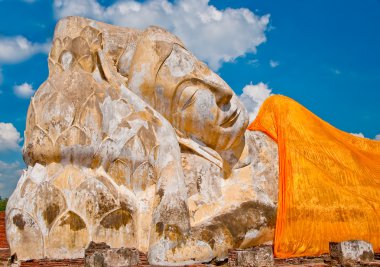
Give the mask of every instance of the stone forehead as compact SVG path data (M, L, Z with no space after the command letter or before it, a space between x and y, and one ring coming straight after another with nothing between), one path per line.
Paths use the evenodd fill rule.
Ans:
M58 22L55 28L54 34L54 38L58 38L62 39L68 36L71 38L78 36L83 29L87 26L94 28L100 31L117 32L119 33L121 38L123 38L123 34L125 36L132 34L141 34L141 30L130 28L113 25L93 20L81 17L66 17L58 21Z
M153 41L165 41L171 43L176 43L184 46L183 42L176 36L168 31L160 27L156 26L150 26L143 30L132 28L113 25L89 19L81 17L73 16L71 17L66 17L58 21L54 33L54 39L58 38L62 40L66 37L74 38L80 35L81 31L88 26L98 30L107 36L103 36L103 42L107 43L111 42L116 43L120 45L126 44L132 42L136 42L136 40L143 36L149 36L149 39Z

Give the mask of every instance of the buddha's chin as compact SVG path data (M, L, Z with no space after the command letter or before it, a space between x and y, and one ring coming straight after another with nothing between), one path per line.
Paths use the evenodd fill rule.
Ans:
M237 147L242 143L244 143L244 135L246 131L247 127L248 126L244 125L239 132L235 133L235 135L231 138L230 139L227 145L225 150L230 149L236 147Z
M244 133L244 131L238 131L240 132L235 132L232 134L226 135L220 138L218 143L215 147L215 150L220 150L220 151L224 150L228 150L236 146L242 141L241 137Z
M244 118L239 118L239 119L232 127L228 128L226 128L218 127L220 132L219 137L216 144L214 144L214 149L217 150L227 150L239 145L239 143L243 142L242 136L243 136L246 130L248 123L249 122L245 122Z
M245 109L240 115L238 119L235 124L231 127L225 130L223 133L225 140L225 144L223 150L226 150L236 146L241 142L242 142L242 138L241 138L244 134L248 126L248 120Z
M175 128L183 130L181 131L188 134L186 135L191 137L201 143L210 148L218 151L227 150L234 146L238 145L242 141L242 137L244 134L248 126L248 118L247 113L245 109L240 107L240 108L236 110L240 110L236 118L232 118L233 120L232 124L228 125L227 128L225 124L219 125L214 121L209 121L202 124L202 127L190 128L187 129L180 127L185 125L179 125ZM230 122L228 117L221 121L225 121ZM200 117L198 121L202 121Z

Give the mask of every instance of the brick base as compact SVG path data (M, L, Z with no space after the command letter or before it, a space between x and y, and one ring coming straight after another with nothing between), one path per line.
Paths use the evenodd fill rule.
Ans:
M58 267L83 267L84 265L84 260L83 258L81 259L75 259L57 260L47 259L37 260L25 261L21 261L20 267L39 267L43 266Z
M9 247L8 243L7 242L6 236L5 219L5 213L6 212L2 211L0 213L0 249L4 249L4 248L8 249Z

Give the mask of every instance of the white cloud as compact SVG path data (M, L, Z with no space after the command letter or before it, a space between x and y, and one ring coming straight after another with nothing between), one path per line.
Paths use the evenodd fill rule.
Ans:
M0 122L0 152L10 150L20 150L19 143L22 139L20 136L20 134L15 127L14 127L12 123L6 123Z
M350 133L353 135L357 137L360 137L365 138L364 134L362 133Z
M29 98L34 94L35 90L33 90L32 85L25 82L26 83L24 83L20 85L15 85L13 88L14 92L18 97L25 98Z
M359 137L366 138L363 133L350 133L353 135ZM375 136L374 139L375 140L379 140L380 142L380 134L379 134Z
M22 169L23 169L22 165L17 161L9 163L0 160L0 196L3 197L9 197L15 188L18 181L22 173Z
M36 54L41 53L48 53L50 46L50 42L42 43L43 44L37 43L33 43L24 37L22 36L8 37L0 36L0 63L17 63L27 59Z
M256 117L258 113L260 107L267 97L268 98L271 94L272 90L268 88L267 84L261 82L255 85L253 84L246 85L243 89L243 92L239 97L245 106L248 112L249 116L249 121L252 122Z
M255 53L257 46L266 41L265 32L268 26L269 20L269 15L258 16L248 9L244 8L219 10L215 7L209 4L209 0L178 0L172 3L167 0L148 0L142 3L131 0L120 0L108 7L104 7L95 0L85 0L81 1L71 0L54 0L54 7L56 18L72 15L78 15L100 20L123 26L137 28L144 28L150 25L157 25L165 28L177 35L181 38L189 49L200 59L205 61L215 70L219 68L223 62L231 62L238 57L250 53Z
M277 61L271 60L270 59L269 64L272 68L274 68L278 67L280 63Z

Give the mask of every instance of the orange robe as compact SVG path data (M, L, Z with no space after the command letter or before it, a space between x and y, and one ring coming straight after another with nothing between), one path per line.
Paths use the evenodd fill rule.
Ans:
M329 252L329 242L357 239L371 242L376 252L380 252L380 142L373 140L357 137L337 129L315 115L292 99L277 95L268 98L262 106L257 117L248 129L262 131L278 143L279 153L279 195L274 248L275 255L280 258L318 255Z

